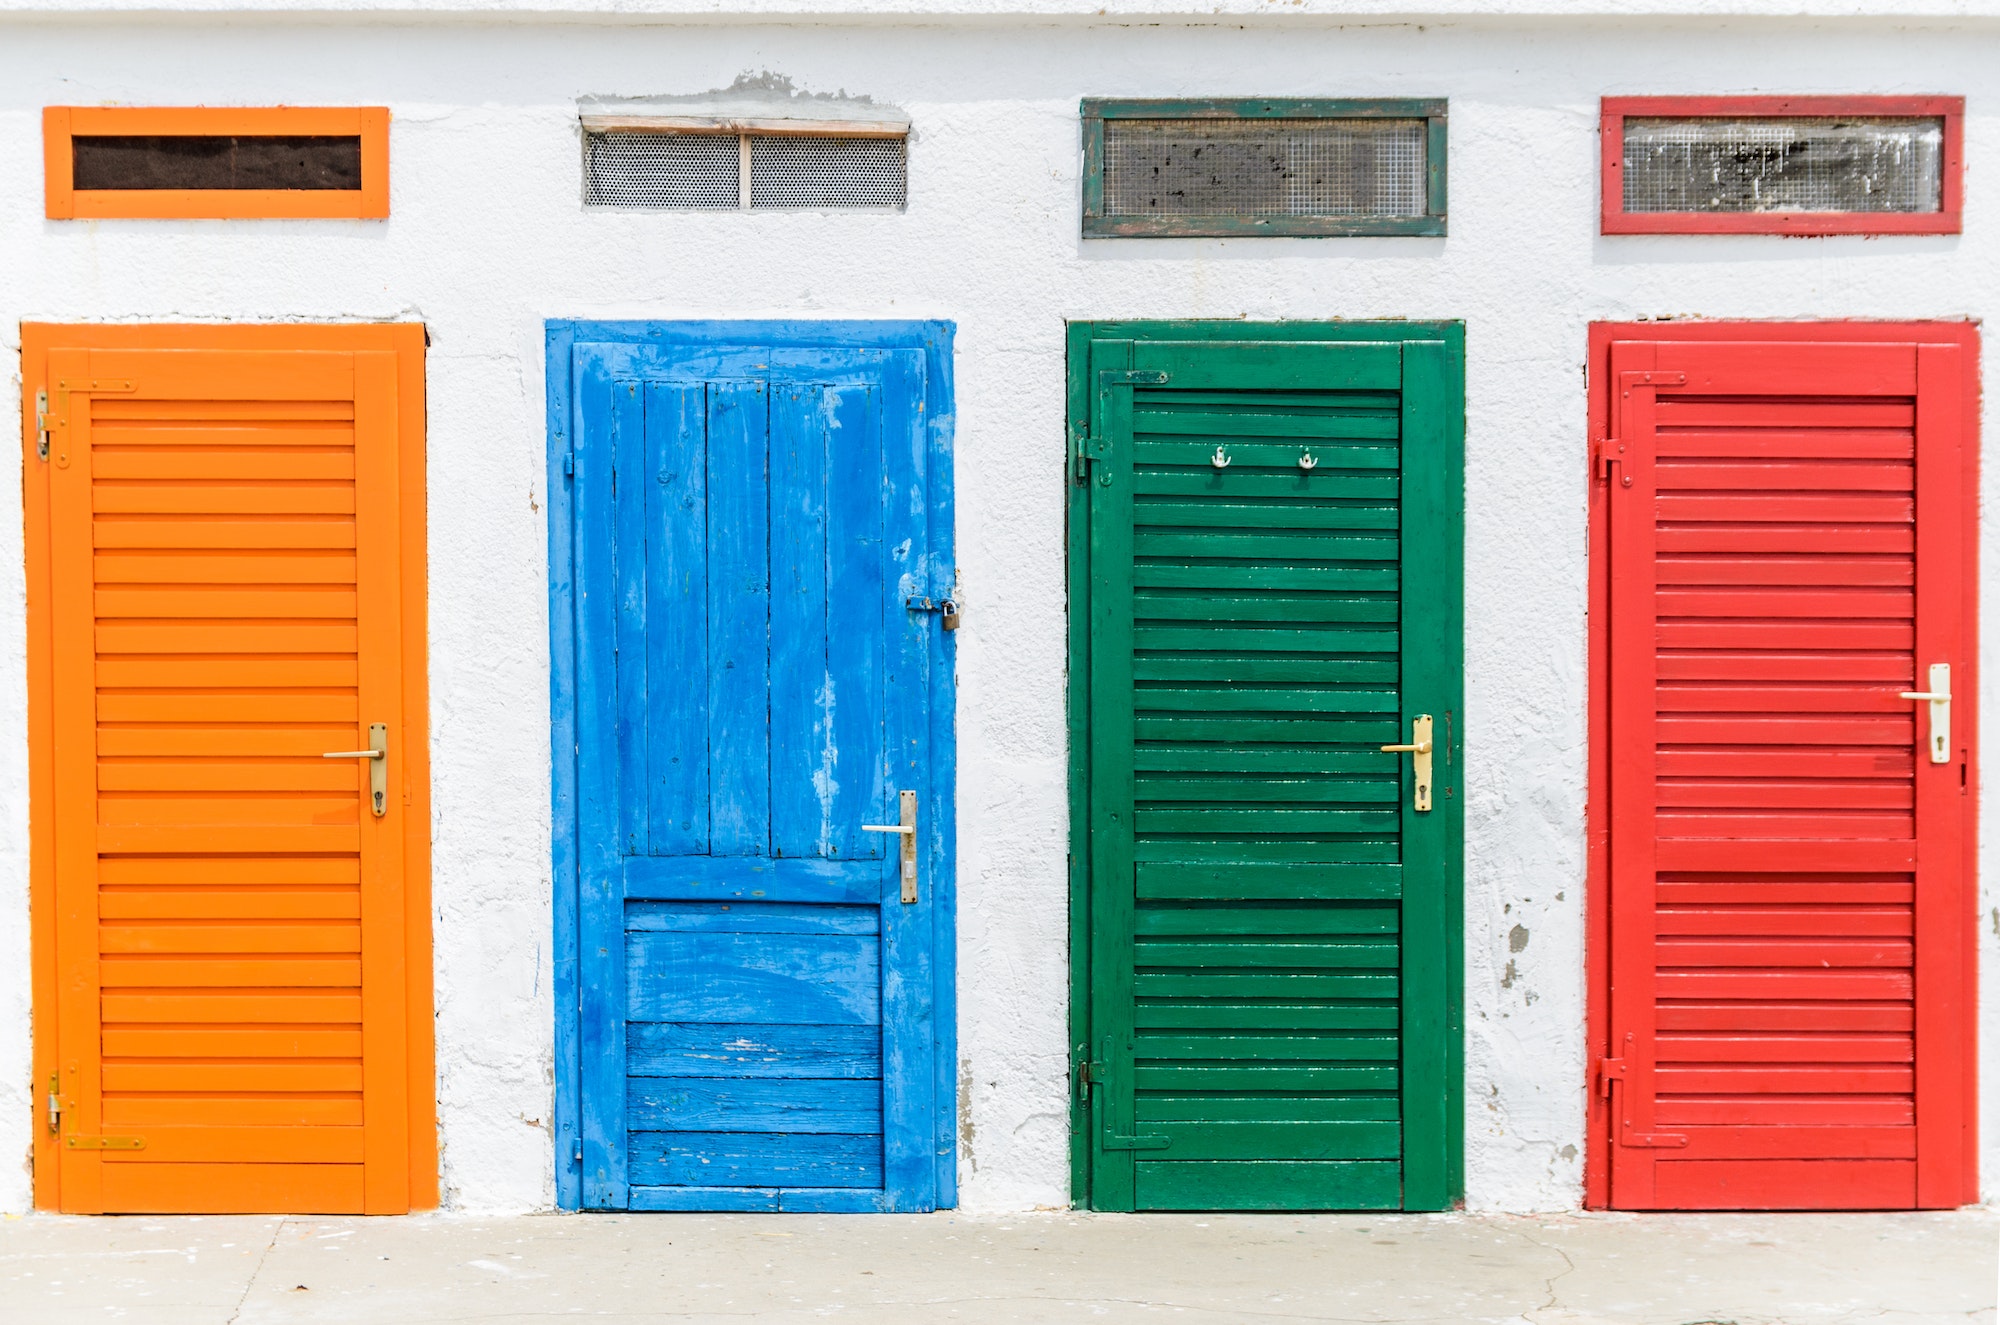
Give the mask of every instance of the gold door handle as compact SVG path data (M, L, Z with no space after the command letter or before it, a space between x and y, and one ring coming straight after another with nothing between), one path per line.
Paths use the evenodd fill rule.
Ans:
M323 758L356 758L370 760L369 775L372 815L379 817L386 815L387 784L387 725L375 722L368 727L369 748L364 750L325 752Z
M900 823L885 825L864 824L859 827L866 832L900 834L900 901L908 905L918 901L917 874L917 793L913 790L899 791Z
M1939 764L1950 763L1950 710L1951 706L1950 667L1949 663L1935 663L1928 668L1929 690L1899 692L1899 697L1907 700L1927 702L1929 706L1928 742L1930 763Z
M1433 719L1430 714L1418 714L1412 720L1412 742L1405 744L1386 744L1379 747L1383 753L1411 753L1414 777L1413 807L1416 812L1428 812L1432 809Z

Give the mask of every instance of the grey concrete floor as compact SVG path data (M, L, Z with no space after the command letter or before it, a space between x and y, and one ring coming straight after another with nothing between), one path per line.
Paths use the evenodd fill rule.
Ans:
M1947 1214L1463 1216L707 1216L697 1215L356 1218L13 1217L0 1221L0 1321L15 1325L137 1320L152 1325L261 1325L268 1322L670 1322L676 1325L843 1320L884 1325L954 1322L1397 1323L1530 1322L1534 1325L1915 1325L1919 1322L1992 1323L2000 1265L2000 1214L1974 1210Z

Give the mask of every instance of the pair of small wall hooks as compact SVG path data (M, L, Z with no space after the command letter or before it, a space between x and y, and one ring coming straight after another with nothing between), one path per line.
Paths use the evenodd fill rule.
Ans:
M1218 470L1226 468L1233 462L1224 447L1218 446L1210 458L1211 465ZM1300 470L1309 471L1315 468L1318 463L1317 458L1308 451L1301 451L1297 463Z

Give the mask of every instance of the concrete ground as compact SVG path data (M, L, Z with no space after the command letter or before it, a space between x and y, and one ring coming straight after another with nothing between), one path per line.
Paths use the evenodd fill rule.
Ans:
M1978 1211L1939 1214L1471 1216L728 1216L694 1215L358 1218L13 1217L0 1221L0 1320L7 1325L59 1325L122 1320L157 1325L262 1325L267 1322L491 1322L512 1325L574 1320L716 1325L844 1320L879 1325L955 1322L1432 1323L1531 1322L1535 1325L1902 1325L1993 1322L2000 1265L2000 1214Z

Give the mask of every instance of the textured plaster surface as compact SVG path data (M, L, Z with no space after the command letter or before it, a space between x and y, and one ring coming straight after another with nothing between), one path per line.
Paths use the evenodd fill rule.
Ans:
M1594 318L1984 317L2000 291L2000 121L1978 96L2000 61L1991 29L1864 31L1803 21L1761 34L1634 23L1261 28L910 28L264 25L180 20L167 25L15 25L0 47L0 330L13 368L19 320L421 319L429 328L429 509L438 1071L445 1203L459 1211L532 1210L551 1203L547 663L542 327L545 317L942 317L958 323L958 536L967 608L959 649L961 1170L965 1206L990 1212L1067 1202L1063 330L1065 318L1460 318L1468 324L1467 623L1467 1200L1475 1209L1563 1209L1579 1202L1584 1099L1585 325ZM1596 235L1596 103L1602 93L1761 91L1969 92L1965 235L1882 239L1601 238ZM1077 238L1078 97L1252 94L1451 97L1450 238L1082 242ZM393 218L385 222L50 222L41 217L40 106L100 103L381 103L392 106ZM913 118L910 209L902 215L585 213L580 206L575 98L705 93L758 71L904 108ZM17 480L0 473L0 1156L0 1209L29 1204L23 627ZM1977 934L1987 967L2000 947L2000 910L1987 887ZM1995 1043L2000 1001L1986 980L1984 1042ZM1982 1134L2000 1134L1989 1088Z
M830 1316L890 1325L929 1325L940 1320L1038 1325L1079 1320L1234 1325L1249 1321L1480 1325L1993 1325L1995 1220L1989 1211L1915 1215L1609 1216L780 1216L683 1215L372 1219L37 1219L0 1224L0 1284L11 1325L70 1325L79 1318L138 1316L153 1325L247 1325L331 1321L554 1323L578 1318L699 1324L823 1321Z

